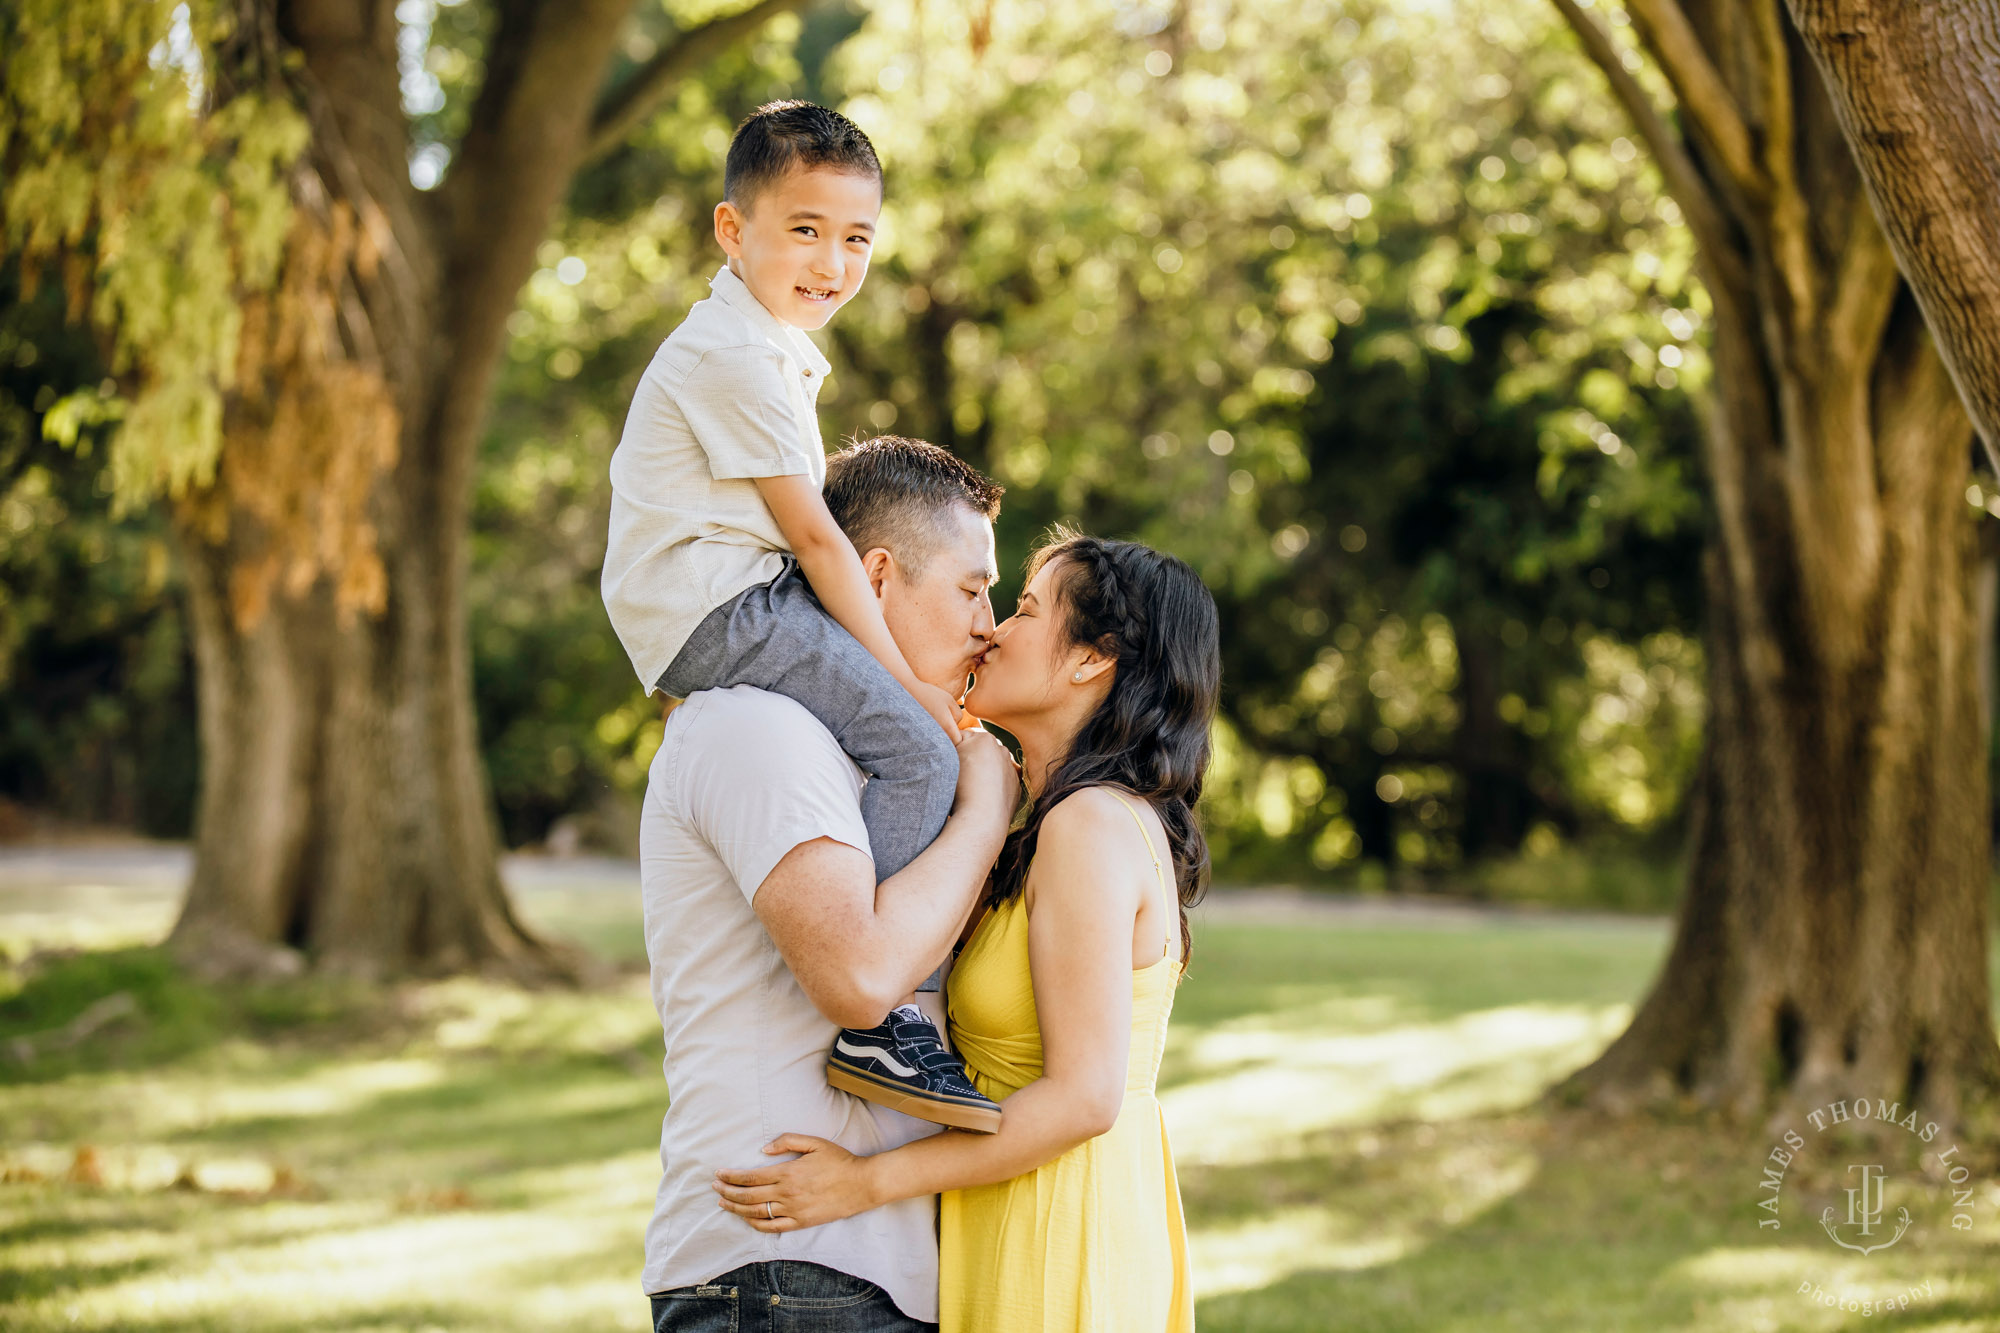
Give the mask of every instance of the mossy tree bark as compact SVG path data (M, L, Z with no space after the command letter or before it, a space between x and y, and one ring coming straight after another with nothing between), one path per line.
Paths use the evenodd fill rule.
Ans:
M1696 237L1712 305L1714 389L1706 437L1715 526L1706 568L1710 709L1684 899L1666 965L1628 1030L1566 1088L1614 1109L1685 1094L1744 1115L1853 1093L1921 1104L1947 1118L2000 1083L1987 977L1989 833L1976 580L1979 513L1965 502L1974 438L1969 420L1874 214L1836 114L1798 31L1777 2L1629 0L1627 14L1679 101L1671 120L1633 77L1620 44L1573 0L1555 0L1641 130Z
M570 964L525 929L509 907L497 871L497 837L473 719L465 585L472 468L510 312L571 180L589 158L614 146L681 77L798 0L764 0L685 32L607 92L605 79L633 0L497 0L481 91L447 177L430 193L412 187L398 69L394 0L245 0L233 49L247 67L279 69L313 124L313 142L296 180L294 238L279 296L253 339L264 357L230 405L221 483L176 511L188 575L204 756L192 883L172 944L192 964L213 974L252 973L298 963L369 975L478 969L530 976L565 975ZM333 542L325 517L339 488L359 487L357 542Z

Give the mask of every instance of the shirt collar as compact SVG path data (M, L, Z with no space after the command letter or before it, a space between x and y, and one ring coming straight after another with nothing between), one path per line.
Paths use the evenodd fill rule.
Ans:
M793 354L822 377L830 372L831 364L817 346L803 331L776 318L725 262L710 282L712 293L726 304L749 318L754 325L793 350Z

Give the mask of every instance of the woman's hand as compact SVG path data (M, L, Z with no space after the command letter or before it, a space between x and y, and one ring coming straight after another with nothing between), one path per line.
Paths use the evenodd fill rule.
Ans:
M874 1198L869 1159L855 1155L830 1140L799 1134L784 1134L763 1149L768 1154L801 1153L795 1161L750 1170L717 1170L714 1184L722 1207L740 1215L760 1232L781 1233L832 1222L878 1206L882 1201Z

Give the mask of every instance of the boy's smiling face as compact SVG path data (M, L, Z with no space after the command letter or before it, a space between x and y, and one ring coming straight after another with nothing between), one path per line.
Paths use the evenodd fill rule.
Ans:
M726 200L715 207L715 235L729 257L731 268L772 315L791 326L816 331L860 289L868 269L881 205L881 187L877 177L822 168L797 168L758 192L743 209Z

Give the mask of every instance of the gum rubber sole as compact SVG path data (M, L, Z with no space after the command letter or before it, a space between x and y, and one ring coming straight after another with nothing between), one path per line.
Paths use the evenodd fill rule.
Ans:
M1003 1118L1000 1111L917 1096L898 1085L879 1081L839 1064L829 1063L826 1074L829 1085L875 1104L930 1122L973 1132L996 1133Z

